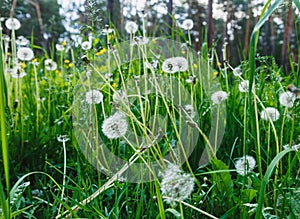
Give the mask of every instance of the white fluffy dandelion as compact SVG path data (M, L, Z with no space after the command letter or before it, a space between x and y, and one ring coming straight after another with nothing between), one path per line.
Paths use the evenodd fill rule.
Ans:
M91 49L92 45L90 41L84 41L83 43L82 41L81 48L86 51Z
M249 81L247 80L243 80L245 81L241 81L238 86L239 91L242 92L248 92L249 88Z
M15 18L8 18L5 22L5 27L6 25L7 29L12 30L18 30L21 26L21 24L19 20Z
M64 46L60 44L56 44L55 46L57 51L61 52L62 51L66 48Z
M177 72L183 72L187 70L188 68L188 62L186 58L182 57L172 57L165 60L162 65L162 70L167 73L172 73L170 74Z
M233 75L239 77L237 76L241 76L243 72L242 71L242 67L241 66L237 66L237 67L233 69Z
M293 107L294 102L296 99L296 95L293 93L289 91L285 92L284 92L280 94L279 99L280 104L284 106L289 108Z
M102 131L105 136L110 139L116 139L121 137L125 135L127 131L128 127L126 117L122 112L118 111L111 116L104 120L102 126Z
M34 58L34 54L32 50L33 49L31 49L27 47L20 47L17 52L17 55L18 59L22 60L23 61L29 61L33 59Z
M189 104L187 105L186 105L183 107L185 112L186 112L189 117L194 118L196 115L196 113L195 113L193 105Z
M185 173L176 165L172 164L171 163L162 175L161 188L162 197L163 195L164 197L164 201L168 203L173 205L176 204L175 199L178 201L182 201L188 198L191 194L193 190L194 186L194 178L190 175L191 174Z
M136 33L138 29L138 25L134 22L133 21L129 21L129 23L128 21L125 27L126 32L130 34L132 34Z
M45 69L49 71L53 71L57 69L57 63L51 59L47 59L44 61L45 67Z
M213 93L211 97L212 102L215 104L220 104L220 103L228 98L228 94L226 92L222 91L217 91Z
M262 109L261 115L261 119L268 121L269 120L273 121L277 121L279 119L280 115L279 111L276 108L272 107L269 107L265 108L263 111Z
M19 36L16 40L16 44L20 46L26 46L30 43L28 39L27 39L23 36Z
M190 30L194 27L194 23L193 20L189 19L187 19L183 21L182 28L186 30Z
M103 94L98 90L91 90L87 92L86 91L85 99L88 104L98 104L102 102L103 100Z
M240 158L239 157L235 163L235 166L237 173L243 176L247 175L250 172L254 169L256 165L256 161L255 160L252 156L247 155L245 156Z

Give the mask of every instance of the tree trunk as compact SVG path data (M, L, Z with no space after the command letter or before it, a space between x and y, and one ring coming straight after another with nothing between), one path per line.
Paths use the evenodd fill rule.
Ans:
M211 48L213 41L213 12L212 10L213 0L208 0L207 18L207 23L208 27L207 32L207 37L208 47Z
M107 24L109 24L112 20L114 13L113 15L113 10L114 0L107 0Z
M248 0L248 10L246 20L247 18L246 23L245 37L244 46L244 54L247 59L248 56L249 48L250 34L250 30L252 14L252 9L251 0Z
M293 26L293 22L294 18L292 10L292 4L289 4L289 5L285 27L283 39L282 52L282 65L285 66L285 70L288 70L288 48L291 36Z
M167 19L168 31L168 35L170 35L171 37L172 33L173 21L172 17L173 13L173 0L169 0L167 5L168 13Z

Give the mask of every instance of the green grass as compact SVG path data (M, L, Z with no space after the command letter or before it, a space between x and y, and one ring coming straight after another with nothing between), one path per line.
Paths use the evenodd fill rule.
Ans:
M299 145L300 128L299 119L299 97L291 108L281 106L279 96L292 83L298 86L298 68L292 68L290 75L285 76L273 57L257 55L259 31L272 13L282 4L283 0L277 0L271 6L267 1L259 20L252 31L249 59L241 62L242 75L234 76L235 68L228 63L219 63L217 51L208 48L204 41L200 56L187 45L164 39L150 41L147 45L132 46L117 35L100 36L95 29L92 50L84 51L78 45L57 52L54 45L50 54L34 44L29 45L41 54L30 61L24 61L19 70L27 73L24 78L13 78L7 70L14 67L17 48L13 33L9 53L1 42L0 67L0 115L2 152L0 159L2 165L0 187L0 218L62 218L66 217L97 218L260 218L275 215L279 218L300 218L299 198L300 188L299 174L300 162L299 150L282 146ZM170 163L181 164L182 170L194 177L194 190L186 200L174 199L173 204L168 204L161 188L163 175L162 170ZM117 110L123 111L127 118L129 130L123 138L109 139L102 131L102 123ZM189 64L188 70L169 74L161 70L164 60L173 56L185 57ZM236 159L248 155L255 157L256 165L245 177L237 173L235 166ZM104 97L102 103L89 105L84 102L86 92L92 89L100 90ZM262 111L268 107L275 107L281 115L277 121L265 121L261 119ZM211 95L220 89L230 95L220 105L211 103ZM191 39L190 31L176 29L171 33L184 41ZM239 83L249 79L250 88L253 84L256 90L243 93L239 91ZM43 60L51 58L57 63L57 70L47 70ZM158 68L146 68L154 59L158 59ZM195 114L190 114L185 108L186 104L194 106ZM198 79L194 83L186 81L192 74ZM134 181L133 177L142 176L146 178ZM294 0L295 6L299 10L299 2ZM127 93L123 100L121 90ZM292 66L300 65L291 61ZM106 74L111 73L111 79Z

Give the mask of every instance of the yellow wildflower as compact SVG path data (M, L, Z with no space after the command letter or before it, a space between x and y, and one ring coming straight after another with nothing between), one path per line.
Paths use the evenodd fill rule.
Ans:
M67 59L65 60L64 61L65 64L69 64L70 62L71 61Z
M65 39L62 43L63 46L66 46L67 44Z
M220 74L218 73L220 72L216 71L213 73L215 78L216 77Z
M103 48L94 54L97 56L104 54L107 50L106 49L106 48Z
M69 63L69 65L67 65L71 68L75 66L74 65L73 63Z
M26 68L27 66L25 62L22 62L21 66L23 67L21 68Z

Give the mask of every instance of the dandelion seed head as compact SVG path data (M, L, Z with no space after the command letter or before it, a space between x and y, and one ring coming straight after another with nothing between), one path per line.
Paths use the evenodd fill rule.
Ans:
M255 160L252 156L247 155L245 156L240 158L235 162L235 166L237 173L243 176L247 175L250 172L254 169L256 165L256 161Z
M30 43L28 39L27 39L23 36L19 36L16 40L16 44L20 46L26 46Z
M60 44L56 44L55 46L57 51L61 52L62 51L66 48L64 46Z
M184 20L182 24L182 28L186 30L190 30L194 27L194 23L193 20L189 19L185 19L187 20Z
M125 27L126 32L130 34L132 34L136 33L138 29L138 25L134 22L133 21L129 21L129 23L128 21Z
M110 139L116 139L122 137L126 134L128 127L126 117L122 112L118 111L119 112L116 112L111 116L104 120L102 126L102 131L105 136Z
M194 118L196 115L196 113L195 113L193 105L187 104L189 105L185 105L184 108L185 111L189 117Z
M248 92L249 88L249 81L247 80L243 80L245 81L241 81L238 86L239 91L242 92Z
M269 119L272 121L277 121L279 119L280 115L279 111L276 108L272 107L269 107L265 108L263 111L262 109L261 115L261 119L268 121L269 121Z
M45 69L49 71L53 71L57 69L57 63L51 59L47 59L44 61L45 67Z
M103 100L103 94L98 90L91 90L87 92L86 91L85 99L88 104L98 104L102 102Z
M211 97L212 102L215 104L220 104L220 103L228 98L228 94L226 92L222 91L217 91L213 93Z
M90 41L84 41L83 43L82 41L81 48L86 51L91 49L92 45Z
M29 61L33 59L34 58L34 54L32 50L33 49L31 49L27 47L20 47L17 52L17 55L18 59L22 60L23 61Z
M285 92L284 92L280 94L279 99L280 104L284 106L289 108L293 107L294 103L294 102L296 99L296 95L293 93L289 91Z
M19 20L15 18L8 18L5 22L5 27L6 25L7 29L12 30L18 30L21 26L21 24Z
M233 69L233 75L236 76L241 76L243 72L242 73L242 69L241 66L237 66L237 67Z
M163 174L162 173L161 190L162 196L167 196L164 200L166 203L174 205L176 204L175 199L179 201L182 201L188 198L191 194L194 188L194 179L191 175L180 170L178 166L173 164L169 164L167 168Z
M183 72L187 70L188 68L188 62L186 58L182 57L172 57L165 60L162 65L162 70L167 73Z

